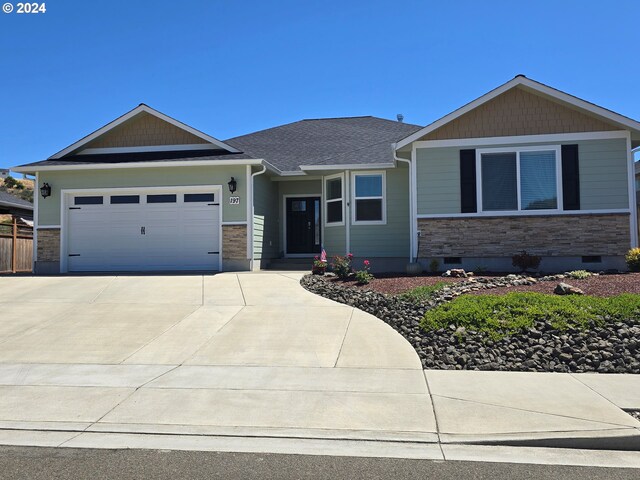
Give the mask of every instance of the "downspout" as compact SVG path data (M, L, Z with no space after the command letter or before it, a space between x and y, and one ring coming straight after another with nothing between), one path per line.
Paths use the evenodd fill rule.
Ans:
M396 143L393 143L392 146L393 153L393 157L395 161L406 162L409 168L409 176L408 180L409 186L409 204L410 238L410 245L409 262L413 264L414 258L414 250L413 246L415 237L414 234L414 225L415 221L413 209L413 196L414 194L412 186L412 170L413 166L411 160L406 159L396 156Z
M249 227L251 232L250 237L250 270L253 271L254 267L254 227L253 229L254 221L255 211L254 196L254 178L257 176L265 173L267 169L266 165L262 165L262 169L258 171L251 174L250 178L251 212L251 220L247 219Z

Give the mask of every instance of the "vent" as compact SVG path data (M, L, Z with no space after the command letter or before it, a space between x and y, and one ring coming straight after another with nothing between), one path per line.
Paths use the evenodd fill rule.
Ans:
M582 256L582 263L602 263L602 257L600 256Z
M444 257L443 262L444 264L457 265L461 264L462 262L461 257Z
M404 115L400 113L401 114L397 114L397 121L401 123L403 123L404 119Z

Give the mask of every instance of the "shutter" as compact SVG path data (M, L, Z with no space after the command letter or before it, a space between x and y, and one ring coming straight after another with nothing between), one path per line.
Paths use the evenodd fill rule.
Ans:
M460 174L461 196L461 213L473 213L477 212L476 181L476 152L473 148L468 150L460 150Z
M562 176L563 198L563 210L580 210L579 166L578 145L562 145L561 149L562 159Z

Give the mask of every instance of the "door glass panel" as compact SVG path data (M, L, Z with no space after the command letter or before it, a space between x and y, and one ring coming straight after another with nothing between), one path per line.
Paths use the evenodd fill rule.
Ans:
M101 196L85 196L83 197L75 197L74 200L74 204L77 205L92 205L103 204L103 197Z
M320 245L320 201L319 199L314 201L314 209L315 231L315 236L314 241L315 245Z
M291 204L291 210L294 212L301 212L306 211L307 208L305 200L293 200Z
M118 195L116 196L111 196L110 199L110 203L113 204L138 204L140 201L140 196L138 195Z
M198 193L194 194L184 194L184 203L195 202L214 202L215 195L212 193Z
M147 195L147 202L148 204L155 203L175 203L178 197L174 194L157 194L155 195Z

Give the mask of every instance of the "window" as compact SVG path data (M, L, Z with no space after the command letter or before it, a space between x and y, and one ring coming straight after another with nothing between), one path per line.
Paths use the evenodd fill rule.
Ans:
M74 204L77 205L99 205L103 204L103 197L101 196L85 196L83 197L75 197L74 200Z
M215 195L212 193L198 193L194 194L184 194L184 203L195 202L214 202Z
M154 195L147 195L147 204L164 203L176 203L176 194L156 194Z
M368 173L366 174L353 174L353 195L354 199L353 218L354 223L386 223L384 191L385 191L385 177L383 173Z
M343 207L344 187L343 182L344 178L343 174L338 174L340 175L325 178L325 225L343 225Z
M545 147L541 148L526 148L515 150L508 150L500 149L479 151L479 157L481 178L480 198L483 212L507 211L557 210L559 206L559 192L558 169L559 147Z
M111 196L110 201L111 204L138 204L140 201L140 196L138 195L119 195L115 196Z

